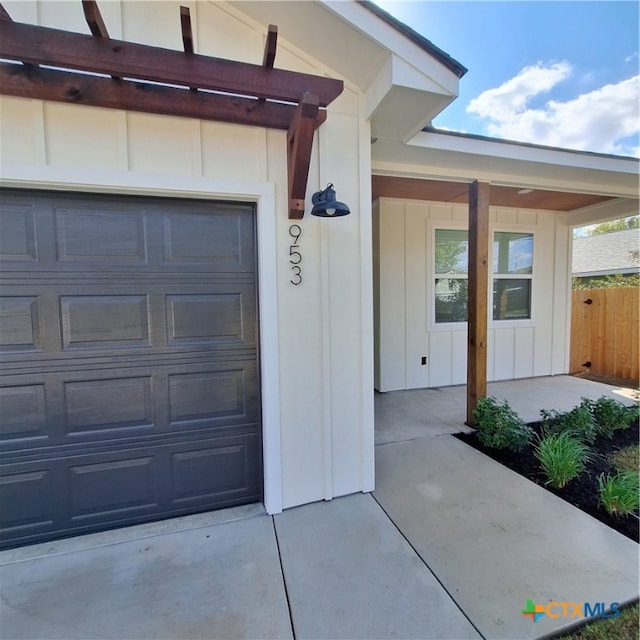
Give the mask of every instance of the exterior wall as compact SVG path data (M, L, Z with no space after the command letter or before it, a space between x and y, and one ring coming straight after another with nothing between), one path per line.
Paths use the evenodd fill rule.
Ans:
M331 221L306 216L300 223L303 285L291 285L285 132L220 123L3 97L0 106L2 184L9 186L256 201L257 205L260 330L265 476L265 503L270 513L302 503L373 489L373 382L369 126L364 117L364 98L358 88L345 84L345 92L330 106L328 118L316 135L308 185L307 203L312 193L335 181L339 199L348 203L353 215ZM267 27L253 22L232 5L204 2L115 2L104 3L104 20L112 37L181 50L179 4L190 5L196 52L259 64ZM41 2L7 2L5 6L14 20L87 33L80 2ZM288 43L281 33L276 60L276 67L338 77Z
M378 265L379 302L376 306L376 368L375 387L380 391L466 384L467 331L464 324L436 325L433 310L434 267L432 253L435 228L467 228L468 206L463 205L382 198L374 204L374 223L378 228L377 241L374 245L374 264ZM570 318L569 231L565 215L552 212L491 207L490 212L490 231L526 231L534 234L534 253L531 320L505 321L489 321L488 360L488 380L500 380L566 373L568 369L568 323ZM427 358L427 365L421 365L422 356Z

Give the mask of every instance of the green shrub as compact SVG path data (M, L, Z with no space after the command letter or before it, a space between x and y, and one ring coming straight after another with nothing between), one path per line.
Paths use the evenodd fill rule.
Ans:
M613 476L601 474L598 478L598 486L600 503L610 515L617 516L625 516L634 512L640 505L640 496L639 477L637 473L630 471L622 471Z
M481 443L486 446L499 449L506 448L516 452L521 451L530 440L532 431L507 403L509 402L500 403L493 397L484 397L479 399L474 414L478 431L477 436Z
M562 488L571 480L585 470L586 463L591 459L590 451L587 445L567 431L557 433L545 433L535 447L535 456L538 460L547 478L546 484L558 489Z
M583 399L583 405L588 407L596 423L597 434L611 439L615 431L628 428L636 416L637 412L636 407L627 407L618 401L609 397L604 396L595 401Z
M569 412L561 412L554 410L541 410L543 431L550 434L552 433L557 434L565 432L584 442L593 443L598 433L598 428L594 418L590 409L590 401L583 399L582 403Z

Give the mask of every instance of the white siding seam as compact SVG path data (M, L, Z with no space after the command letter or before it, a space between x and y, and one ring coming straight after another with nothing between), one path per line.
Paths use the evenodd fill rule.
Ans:
M333 496L332 426L333 418L332 405L331 372L332 355L331 350L331 328L330 299L329 290L330 286L329 267L329 228L327 224L320 224L321 284L322 326L322 369L323 391L323 415L324 477L324 500L330 500Z
M33 114L34 126L34 130L36 162L46 165L47 161L46 125L44 107L44 101L34 101L34 110Z

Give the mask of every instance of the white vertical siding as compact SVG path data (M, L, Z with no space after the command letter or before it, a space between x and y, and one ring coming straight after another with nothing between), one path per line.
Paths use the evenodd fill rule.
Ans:
M380 207L379 234L381 243L376 248L380 265L379 306L379 354L380 378L378 390L385 391L407 388L406 373L406 365L405 292L406 288L405 265L405 223L404 206L403 202L385 201Z
M433 312L434 281L432 249L434 228L467 228L468 206L383 198L378 201L379 237L374 247L379 265L379 344L376 348L377 366L376 388L381 391L408 388L435 387L466 383L466 325L435 325ZM534 269L532 287L532 317L530 321L497 322L489 318L487 374L490 381L565 373L568 365L568 315L570 308L568 297L568 231L565 215L553 212L490 207L490 231L523 231L534 233ZM422 355L429 357L427 366L420 365Z
M260 292L261 316L274 318L269 344L261 344L262 356L271 358L268 371L278 371L278 380L263 380L263 389L278 389L277 397L262 398L272 427L268 468L275 459L280 467L265 481L268 487L281 483L271 498L272 510L373 488L372 331L370 184L370 132L364 114L363 97L357 88L347 85L342 96L329 109L328 119L315 136L306 202L314 192L334 181L338 197L349 205L353 215L331 221L305 216L300 224L303 285L291 286L290 244L288 210L286 132L222 123L3 97L0 101L2 142L0 160L6 183L12 185L161 195L167 184L176 185L170 195L215 198L221 194L214 185L225 185L224 197L253 200L257 185L272 210L258 208L258 256L274 256L274 280ZM254 63L261 62L266 28L241 14L242 5L189 1L196 49L200 53ZM178 2L113 2L100 5L112 37L182 50ZM80 1L66 2L22 2L6 4L14 19L87 33ZM275 67L337 77L334 73L291 45L280 35Z

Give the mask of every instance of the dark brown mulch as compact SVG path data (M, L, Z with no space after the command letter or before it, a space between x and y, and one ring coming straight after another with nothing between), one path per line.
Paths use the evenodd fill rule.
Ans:
M633 540L639 543L639 526L638 513L624 518L611 516L598 505L598 493L597 478L600 473L613 473L617 472L608 461L608 456L615 451L639 443L639 428L637 420L629 429L616 431L612 439L598 438L592 448L595 453L591 462L587 465L587 471L571 481L563 489L557 490L544 485L545 479L534 454L533 445L529 444L522 452L516 453L506 450L493 449L483 446L478 440L475 432L468 434L457 434L456 437L516 472L541 486ZM534 430L533 442L540 430L540 423L535 423L530 425Z

